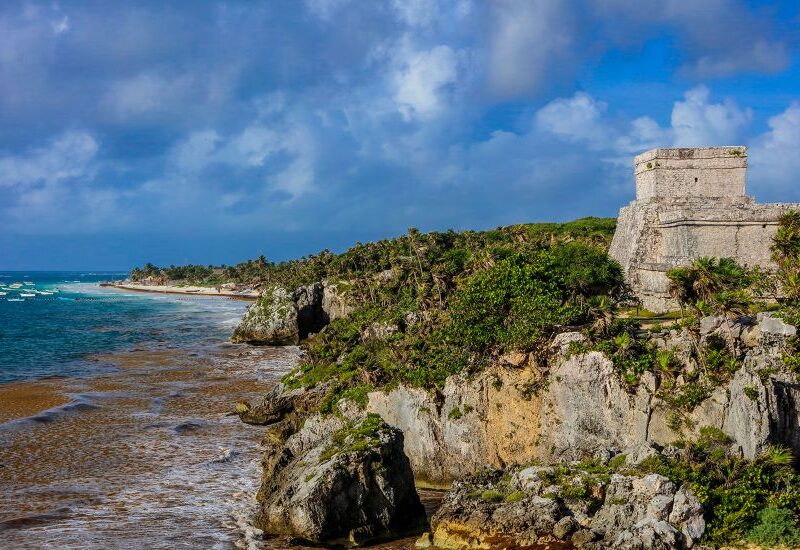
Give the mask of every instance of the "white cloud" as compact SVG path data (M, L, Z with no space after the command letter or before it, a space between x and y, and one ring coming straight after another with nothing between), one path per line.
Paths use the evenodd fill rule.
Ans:
M52 23L52 28L55 35L59 35L69 31L71 27L69 17L65 15L60 19Z
M191 134L183 141L175 146L170 155L173 163L181 173L189 173L198 172L214 161L214 156L221 138L214 130L195 131Z
M727 99L720 103L710 103L710 93L707 87L700 85L686 92L684 101L676 102L673 107L671 119L671 124L674 135L673 145L681 147L727 145L735 145L740 138L742 131L750 121L753 113L748 109L742 110L731 100Z
M94 169L93 164L98 148L98 144L91 135L81 132L68 132L53 140L47 147L34 149L23 154L0 157L0 186L10 187L19 185L25 186L39 182L51 183L90 175Z
M535 118L537 128L569 141L584 141L595 147L603 147L607 142L610 131L606 121L602 120L607 108L607 104L596 100L588 94L583 92L578 92L572 97L553 100L538 111Z
M674 146L678 147L734 145L740 141L743 131L753 116L749 109L741 109L729 99L716 103L711 102L709 89L704 86L699 86L685 92L683 100L676 101L673 105L670 127L662 127L652 118L645 116L636 118L628 122L618 121L606 115L607 105L584 92L579 92L570 98L559 98L548 103L536 113L536 128L568 142L583 143L592 149L606 151L612 155L611 161L627 164L630 156L652 148Z
M154 191L171 181L176 185L191 185L204 180L203 171L215 165L223 165L232 170L259 169L263 172L264 191L277 190L287 193L293 200L311 191L314 187L315 171L314 167L315 151L313 136L299 124L275 123L276 130L260 123L248 126L224 138L215 130L194 131L173 147L168 156L168 172L164 178L150 182L149 190Z
M394 97L398 109L406 120L410 120L415 117L426 118L434 116L442 109L444 96L448 87L456 82L458 74L458 58L456 54L450 47L441 45L428 51L414 52L403 52L399 68L393 73Z
M136 116L155 111L163 111L197 92L197 84L191 76L184 75L173 78L166 78L156 74L145 73L114 82L105 96L103 102L113 113L122 118Z
M749 155L749 160L755 180L764 188L791 189L797 198L798 173L800 174L800 122L800 103L794 101L785 111L770 118L768 122L769 130L754 140Z
M515 96L535 91L548 79L552 79L553 74L565 66L574 46L574 25L569 15L570 3L563 0L501 0L492 4L492 26L488 57L488 72L490 87L498 96Z

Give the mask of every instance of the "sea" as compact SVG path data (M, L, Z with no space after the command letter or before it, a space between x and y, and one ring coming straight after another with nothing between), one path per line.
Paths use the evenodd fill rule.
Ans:
M122 272L4 272L0 274L0 548L27 549L236 549L297 549L303 546L283 539L270 538L252 525L261 470L263 427L243 424L233 412L238 401L256 402L299 362L300 350L295 346L277 348L229 343L229 337L250 303L230 298L131 292L99 285L126 277ZM407 550L413 548L416 536L375 546L375 550ZM421 490L421 496L430 514L441 499L441 493Z
M178 348L191 349L214 345L227 339L248 305L245 301L213 297L209 298L190 296L145 294L102 287L98 283L124 279L127 274L123 272L7 272L0 272L0 383L54 376L79 376L90 375L109 367L92 358L97 354L146 347L150 349Z
M100 286L101 282L123 279L126 273L108 271L64 272L0 272L0 548L273 548L251 524L260 474L262 428L245 425L233 413L236 401L257 401L297 362L298 348L269 348L230 344L229 336L250 303L230 298L141 293Z

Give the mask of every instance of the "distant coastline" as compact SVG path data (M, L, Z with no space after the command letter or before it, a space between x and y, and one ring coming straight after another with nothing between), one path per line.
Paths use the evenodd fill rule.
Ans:
M233 291L208 287L192 286L157 285L136 283L128 281L117 282L101 283L102 287L141 292L169 294L192 295L223 297L250 301L258 299L259 291L253 289L237 291Z

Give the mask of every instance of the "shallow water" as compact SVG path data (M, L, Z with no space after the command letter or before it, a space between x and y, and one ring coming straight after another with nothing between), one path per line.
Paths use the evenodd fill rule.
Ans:
M145 294L99 287L97 282L122 277L119 273L44 272L0 272L0 287L8 289L13 282L23 283L23 287L16 290L0 290L5 296L0 295L0 382L41 378L47 376L77 376L101 373L110 367L109 363L87 360L95 354L134 349L168 349L213 346L227 338L248 305L245 301L211 297ZM36 291L35 297L18 297ZM39 294L43 291L54 294Z
M95 282L57 282L39 276L36 288L60 289L61 301L44 294L26 302L0 303L0 379L7 382L0 385L0 548L211 548L286 549L299 547L277 539L266 539L250 525L260 473L262 428L243 424L231 413L237 400L256 400L297 362L298 348L269 348L227 344L227 339L248 303L215 298L120 293L117 289L100 289ZM412 549L417 536L374 546L380 550ZM440 492L424 491L420 494L430 512L442 498ZM50 276L50 279L79 280L79 274Z
M292 367L296 351L228 347L205 357L193 357L181 352L153 357L148 352L127 352L119 355L118 372L89 379L46 381L39 384L59 384L73 401L30 418L13 420L0 426L0 544L16 548L86 548L207 548L262 547L247 521L252 511L259 467L261 429L243 424L230 413L237 398L253 399L266 390L280 374Z

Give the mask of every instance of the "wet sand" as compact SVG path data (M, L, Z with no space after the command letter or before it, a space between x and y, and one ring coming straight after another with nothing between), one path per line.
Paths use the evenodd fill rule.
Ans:
M3 421L0 425L0 547L17 548L144 548L206 548L263 547L246 521L254 507L253 495L259 478L260 439L264 429L245 425L230 414L237 399L254 399L268 389L296 361L296 350L229 346L204 356L183 351L131 352L97 358L110 364L108 374L86 379L58 379L0 385Z
M216 352L203 354L174 350L138 351L94 356L95 361L108 365L109 373L85 379L55 379L0 385L0 473L0 548L206 548L293 549L304 548L279 539L266 539L248 523L256 506L254 496L260 476L262 427L247 426L231 414L236 400L256 400L297 362L297 349L222 345ZM413 536L371 547L377 550L410 550L419 536ZM423 489L419 493L430 514L438 505L444 493Z
M66 404L69 400L60 387L64 382L60 379L50 379L42 381L0 384L0 425L10 420L32 416L41 411Z

